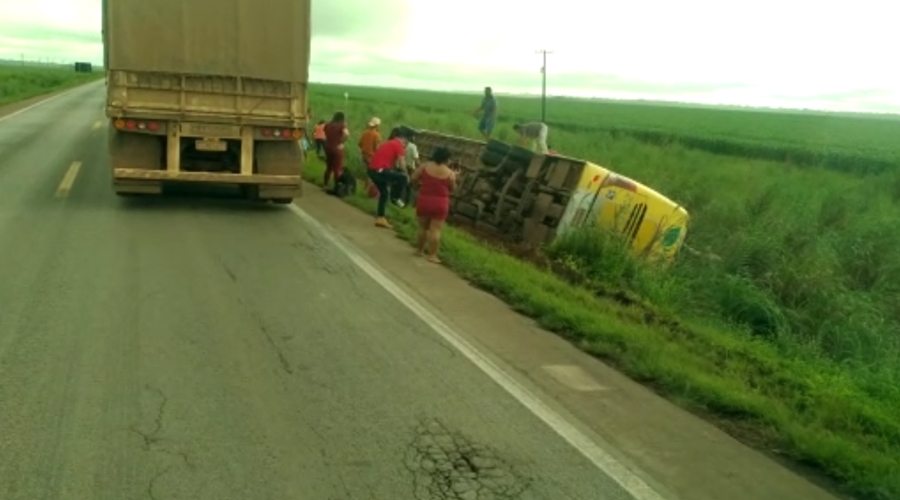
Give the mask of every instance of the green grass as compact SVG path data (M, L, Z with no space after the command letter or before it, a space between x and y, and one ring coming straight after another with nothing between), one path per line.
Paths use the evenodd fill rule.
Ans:
M73 87L103 77L105 73L95 67L93 73L76 73L73 68L68 66L50 67L7 65L0 65L0 106L9 104L45 94Z
M602 357L686 407L714 417L715 422L762 447L779 450L796 460L818 468L861 497L880 500L900 499L900 340L900 234L892 228L900 216L900 172L890 171L868 175L850 175L816 164L801 168L780 162L713 154L672 142L660 146L626 135L609 133L601 126L591 132L592 113L602 113L610 104L581 103L581 115L569 108L575 127L551 127L550 143L564 154L589 159L648 184L685 205L693 216L688 244L721 257L713 261L684 253L671 269L664 271L624 258L616 242L596 234L576 234L549 250L554 270L520 261L452 227L444 237L444 260L457 272L591 353ZM313 87L311 97L314 111L323 116L340 109L347 113L352 132L359 132L370 115L380 116L388 128L399 123L475 138L477 121L466 113L476 106L479 98L398 90L349 89L350 101L343 101L344 87ZM729 111L735 133L764 135L759 112ZM413 231L409 211L392 211L399 233L409 240ZM658 120L677 130L676 107L660 107ZM511 140L510 118L501 117L497 137ZM790 123L794 116L766 113L768 123ZM322 166L312 161L304 176L318 180ZM549 101L550 116L563 116L563 102ZM635 105L633 114L653 119L650 106ZM371 199L353 198L348 202L372 212ZM690 130L694 111L686 109L681 128ZM842 127L852 129L860 118L846 118ZM349 148L348 164L359 165L353 148ZM516 113L505 98L502 110ZM621 300L623 294L640 298L635 302ZM871 137L885 145L894 138Z
M548 102L547 120L552 132L563 131L587 135L602 133L635 138L643 142L664 145L674 141L695 148L721 154L791 162L804 165L821 164L840 171L863 172L877 172L900 166L900 142L894 139L900 135L900 117L893 115L832 114L799 111L789 112L701 108L565 98L550 98ZM336 100L349 90L352 99L401 106L412 111L429 113L435 112L472 110L479 105L479 97L438 92L373 88L333 87L314 85L313 94ZM501 96L498 100L501 112L501 123L508 127L515 120L540 120L540 98Z

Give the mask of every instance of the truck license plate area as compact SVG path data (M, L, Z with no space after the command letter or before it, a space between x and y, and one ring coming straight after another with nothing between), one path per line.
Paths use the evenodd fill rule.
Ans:
M195 140L195 146L196 150L201 151L223 152L227 150L227 143L223 140L215 138L203 138Z

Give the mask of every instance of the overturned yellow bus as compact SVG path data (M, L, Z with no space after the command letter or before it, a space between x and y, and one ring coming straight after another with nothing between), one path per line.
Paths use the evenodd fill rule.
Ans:
M593 227L619 232L628 240L634 253L643 258L671 262L684 243L689 217L684 207L648 187L596 164L584 160L555 155L543 155L495 140L485 142L428 131L417 131L416 143L423 158L427 158L436 147L442 146L450 149L461 168L458 180L459 188L453 196L450 212L452 217L467 219L479 228L511 240L535 246L549 244L572 228Z

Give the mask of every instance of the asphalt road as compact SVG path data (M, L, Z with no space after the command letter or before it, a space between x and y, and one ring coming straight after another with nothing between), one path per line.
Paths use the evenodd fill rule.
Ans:
M309 224L286 207L257 207L236 201L171 197L138 203L116 197L109 186L102 83L80 89L0 121L0 498L5 500L254 499L348 500L353 499L563 499L608 500L629 498L622 489L439 336Z

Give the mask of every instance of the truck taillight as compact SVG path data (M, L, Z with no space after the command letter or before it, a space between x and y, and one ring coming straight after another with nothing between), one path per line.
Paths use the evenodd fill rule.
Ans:
M120 119L116 119L114 123L115 128L118 129L139 130L144 131L146 130L154 132L160 129L160 125L158 122L152 121L147 122L130 120L126 121Z
M260 132L262 136L267 137L271 137L290 140L291 139L298 140L302 137L303 131L299 129L261 129Z

